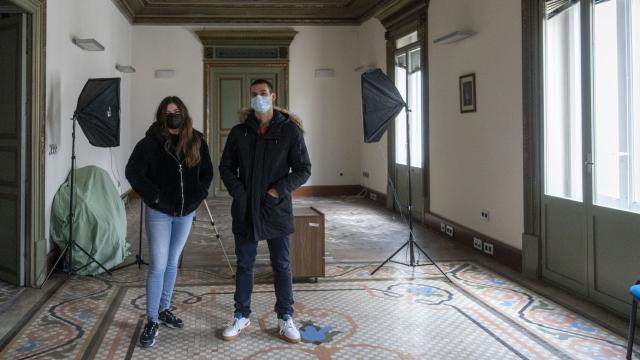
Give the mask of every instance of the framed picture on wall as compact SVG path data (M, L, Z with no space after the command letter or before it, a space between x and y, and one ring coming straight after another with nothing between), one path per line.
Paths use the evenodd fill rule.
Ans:
M460 76L459 80L460 94L460 109L461 113L476 112L476 80L475 73Z

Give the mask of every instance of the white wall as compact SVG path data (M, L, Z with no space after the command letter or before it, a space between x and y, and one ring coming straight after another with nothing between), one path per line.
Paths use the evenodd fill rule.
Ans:
M429 24L430 120L431 208L433 212L520 249L523 229L522 106L521 6L519 1L496 0L432 0L429 9ZM458 76L476 72L478 104L476 113L461 114L459 109ZM462 29L472 29L479 33L475 36L453 45L434 45L432 40L449 32ZM484 222L480 215L481 209L488 209L491 214L490 222Z
M360 183L360 143L362 137L360 107L359 74L353 70L359 64L358 27L294 27L298 32L290 47L290 110L302 118L306 133L305 137L312 162L312 176L306 185L340 185ZM133 61L138 70L133 86L133 117L135 121L133 133L134 140L141 138L153 119L157 105L165 95L175 94L182 98L191 111L195 128L202 129L203 105L203 76L202 45L190 29L179 26L135 26L133 33ZM161 68L171 68L176 70L175 78L166 80L155 80L152 71ZM335 69L336 78L314 78L314 69L327 67Z
M298 27L299 32L290 47L290 102L292 110L302 116L307 133L305 137L312 162L312 176L306 185L345 185L360 184L361 175L360 162L360 144L362 137L362 126L361 119L359 73L354 70L359 65L358 29L354 27ZM318 68L335 68L335 78L314 78L314 71Z
M69 119L73 116L79 94L88 78L121 77L121 146L113 149L113 170L112 172L110 150L91 146L78 125L76 132L76 144L77 166L96 165L111 173L118 190L122 193L131 188L124 177L124 167L131 151L131 75L121 74L115 70L115 63L131 64L131 26L110 0L58 0L47 2L46 90L46 149L48 153L49 144L58 144L58 153L46 156L45 161L46 180L45 185L45 203L46 233L48 238L50 213L52 200L59 187L67 176L70 169L72 123ZM73 37L84 38L96 38L105 48L105 52L90 52L81 50L71 42Z
M360 136L361 168L361 172L366 171L371 175L368 179L361 176L361 184L366 187L377 191L383 194L387 194L387 181L388 177L387 160L387 137L386 133L378 143L366 144L363 141L363 131L361 111L360 110L359 124ZM372 65L381 69L386 73L386 50L385 29L377 19L371 19L360 25L358 33L358 43L360 50L359 65ZM357 101L361 108L361 96ZM358 83L358 89L360 89L359 81Z
M133 133L134 144L142 138L148 128L155 120L155 113L160 102L167 96L174 95L180 97L188 108L193 121L193 128L203 131L203 74L202 45L195 34L181 27L159 26L133 26L133 62L138 70L133 83L132 103ZM154 72L159 69L175 69L175 77L168 79L155 79Z

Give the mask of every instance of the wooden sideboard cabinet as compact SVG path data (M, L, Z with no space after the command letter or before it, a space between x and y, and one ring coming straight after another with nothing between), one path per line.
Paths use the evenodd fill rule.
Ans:
M313 207L294 207L295 232L291 236L291 245L290 256L293 278L312 278L325 277L325 217L323 213Z

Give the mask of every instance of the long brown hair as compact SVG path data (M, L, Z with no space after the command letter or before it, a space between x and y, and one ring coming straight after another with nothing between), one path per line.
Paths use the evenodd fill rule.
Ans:
M163 130L163 134L168 141L171 137L166 122L167 118L166 113L168 105L173 104L177 106L182 116L183 120L182 125L179 129L179 139L176 148L176 152L179 157L184 156L187 167L192 167L196 165L200 162L200 137L194 131L192 127L192 121L187 108L181 99L176 96L169 96L164 98L158 107L156 114L156 121Z

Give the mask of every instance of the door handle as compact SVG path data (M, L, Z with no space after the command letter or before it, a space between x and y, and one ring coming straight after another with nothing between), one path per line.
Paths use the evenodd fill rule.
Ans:
M320 226L319 223L310 222L309 224L308 222L308 226L311 227L316 227L316 228Z
M595 163L591 161L586 161L585 164L587 166L587 170L586 168L588 174L592 174Z

